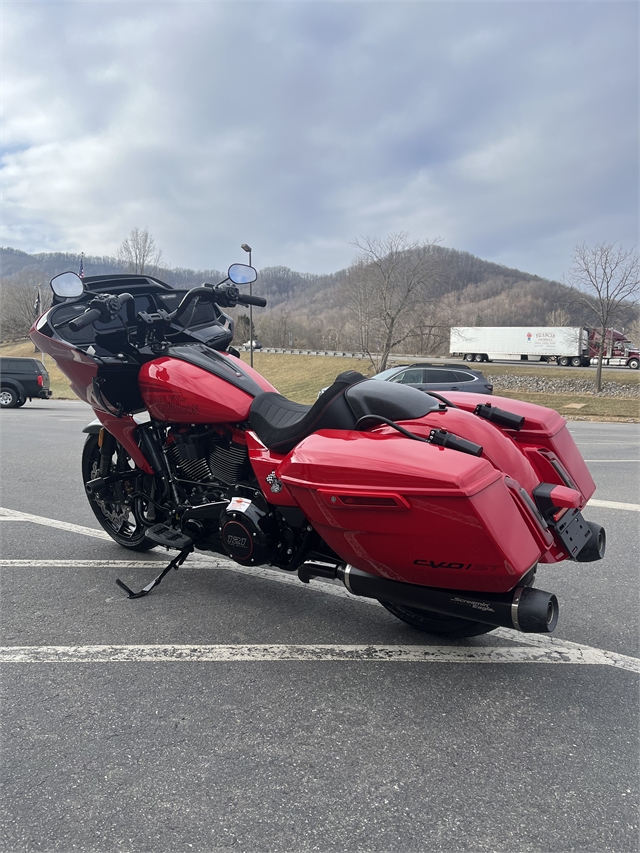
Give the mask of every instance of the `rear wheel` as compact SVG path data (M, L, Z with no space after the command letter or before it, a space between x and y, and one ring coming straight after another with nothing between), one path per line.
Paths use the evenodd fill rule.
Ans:
M16 403L16 407L20 407L24 405L26 402L26 398L25 398L18 400L18 402Z
M388 602L380 600L380 604L392 614L411 626L426 633L453 638L461 638L477 636L495 630L496 626L456 617L452 617Z
M134 477L130 481L125 479L112 486L99 498L91 495L87 495L91 508L100 524L111 537L120 545L133 551L148 551L156 545L144 536L145 526L135 518L132 507L124 495L135 490ZM98 445L98 435L92 434L88 436L83 450L82 463L83 482L87 482L100 476L100 449ZM107 474L126 473L129 469L133 474L135 465L120 443L116 441Z
M582 358L580 357L575 357L571 359L571 365L575 367L581 367L583 363Z
M18 395L12 388L4 386L0 390L0 408L12 408L18 406Z
M474 355L474 361L479 363L485 361L485 357L484 354L479 353Z
M474 358L474 354L472 353L468 353L464 355L464 361L469 362L473 362Z
M562 357L558 358L558 364L561 366L566 367L571 365L571 360L567 357Z

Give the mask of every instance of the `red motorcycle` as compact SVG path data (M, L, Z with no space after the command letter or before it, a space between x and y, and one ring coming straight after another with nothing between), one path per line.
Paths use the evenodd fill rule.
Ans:
M98 420L89 425L81 464L86 493L98 521L117 543L136 552L162 545L180 552L161 574L137 594L118 581L131 598L146 595L195 548L222 554L244 566L271 565L307 581L314 577L338 579L354 594L378 599L390 613L420 630L449 637L471 637L504 626L527 632L552 632L558 619L557 597L532 586L537 565L565 560L592 561L604 556L605 531L580 514L596 487L562 417L552 410L518 401L469 393L429 394L399 384L369 380L355 371L342 372L311 407L286 400L231 347L234 322L222 309L242 305L266 306L263 298L241 294L237 286L256 280L254 268L234 263L224 281L181 292L149 276L106 276L83 279L66 272L51 280L55 303L30 330L34 343L56 361L77 395L93 407Z

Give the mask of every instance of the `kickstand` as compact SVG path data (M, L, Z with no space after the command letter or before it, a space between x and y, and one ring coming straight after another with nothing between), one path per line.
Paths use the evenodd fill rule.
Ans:
M157 577L139 592L135 593L119 579L116 579L116 584L128 594L128 598L133 599L144 597L151 592L153 588L157 586L171 569L177 570L185 561L190 554L194 549L193 544L190 544L181 551Z

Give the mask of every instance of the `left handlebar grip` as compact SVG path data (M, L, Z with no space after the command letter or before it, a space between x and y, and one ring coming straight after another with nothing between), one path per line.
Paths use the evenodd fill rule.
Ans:
M90 309L83 314L68 323L70 330L76 332L91 324L102 317L102 313L99 309Z

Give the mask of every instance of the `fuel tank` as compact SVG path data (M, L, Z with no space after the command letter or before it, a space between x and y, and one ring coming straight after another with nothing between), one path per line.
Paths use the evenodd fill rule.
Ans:
M151 416L159 420L176 423L208 424L241 422L247 418L253 398L260 392L277 390L254 370L233 356L215 351L203 346L191 347L174 347L169 354L142 365L138 381L141 395Z

